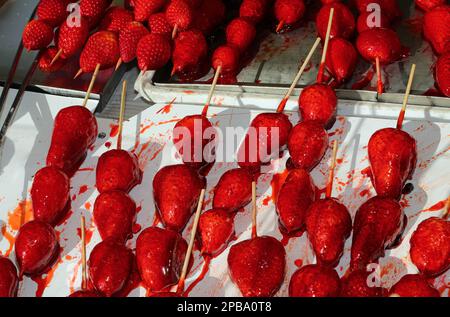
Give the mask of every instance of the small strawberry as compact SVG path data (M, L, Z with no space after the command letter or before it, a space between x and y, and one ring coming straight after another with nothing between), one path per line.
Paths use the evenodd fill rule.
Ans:
M105 12L110 5L112 1L110 0L81 0L79 3L81 16L86 17L89 22L89 26L93 27L98 24L101 19L105 13Z
M418 7L424 11L429 11L441 5L447 4L445 3L448 1L444 0L415 0L415 3L417 7Z
M330 38L337 37L342 37L348 39L352 36L355 29L355 20L353 15L349 8L343 3L336 2L331 4L323 6L317 15L316 20L316 25L319 36L323 39L325 38L328 25L331 8L334 8L334 13L330 36Z
M194 14L191 7L183 0L172 0L167 7L165 12L167 20L173 29L175 27L179 30L186 30L190 28L193 22L193 18Z
M303 0L276 0L274 8L275 12L275 16L279 22L280 22L276 31L280 31L284 25L292 25L299 21L305 14L306 8Z
M226 35L227 43L236 47L242 52L249 48L255 38L256 34L256 30L254 26L250 22L245 19L241 18L236 18L230 22L226 29Z
M445 47L449 45L450 39L450 5L445 5L436 8L426 13L424 17L423 30L425 38L430 41L435 51L439 54L445 53Z
M225 17L225 6L222 0L208 0L203 2L199 8L195 10L194 23L193 27L201 31L203 34L208 35L212 33L216 27L222 23Z
M267 0L244 0L241 5L239 14L241 18L246 18L256 24L262 21L262 20L265 16L267 12Z
M174 45L174 49L172 58L173 64L173 74L177 72L188 71L198 66L203 59L206 58L208 51L208 46L206 40L204 36L200 31L196 30L187 31L181 32L175 40Z
M59 70L63 67L65 63L65 59L59 59L56 61L51 65L51 63L53 59L56 55L58 51L58 50L55 46L51 46L43 51L40 56L38 66L41 71L47 73L57 72Z
M100 64L100 69L106 69L116 65L119 58L119 47L118 38L115 33L108 31L99 31L90 36L80 56L80 66L83 72L88 73L93 72L98 64Z
M41 0L38 5L36 13L38 17L38 19L44 22L50 26L56 27L60 25L67 17L69 12L66 10L69 0Z
M74 24L74 25L68 23L67 21L61 25L58 36L57 41L57 45L58 49L62 50L62 57L67 58L71 57L79 52L83 47L87 40L89 36L89 24L87 18L81 17L79 25Z
M335 91L330 86L323 84L314 84L302 90L299 100L299 108L301 117L303 121L313 120L317 120L327 128L325 129L331 128L335 121L338 101Z
M212 67L217 70L220 65L222 68L222 73L228 73L235 74L239 67L239 53L236 48L227 45L223 45L218 47L214 52L212 58Z
M438 86L440 90L445 96L450 97L450 51L447 52L439 57L437 63L436 61L435 75L436 81Z
M136 52L138 44L141 38L142 38L150 33L145 26L139 22L134 21L129 23L125 28L120 31L119 40L120 50L120 54L122 61L126 63L130 62L136 58Z
M23 33L22 39L24 47L28 50L38 50L46 48L52 41L54 35L53 28L48 25L42 21L38 20L31 20L25 27Z
M166 35L170 36L172 32L172 28L168 22L164 13L157 13L151 15L148 20L148 25L150 29L151 33L156 34Z
M139 68L143 71L152 70L156 70L163 67L169 60L171 56L171 44L168 38L162 35L158 34L148 34L139 41L136 53L138 61Z
M112 31L118 33L129 23L133 21L134 19L133 13L121 7L113 6L107 10L105 15L100 23L100 30L105 30Z
M159 10L163 8L167 1L165 0L135 0L132 2L134 5L134 12L135 20L141 22L143 22L147 20L150 16L151 15L158 12Z
M358 54L352 43L342 38L334 38L330 40L327 54L326 65L327 68L336 80L341 83L348 79L352 76L355 69L358 58Z

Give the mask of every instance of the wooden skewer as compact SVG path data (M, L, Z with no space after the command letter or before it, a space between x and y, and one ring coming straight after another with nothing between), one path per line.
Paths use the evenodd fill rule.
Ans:
M175 25L172 32L172 39L173 41L176 37L178 32L178 26L176 23Z
M181 294L184 290L185 278L186 278L190 260L192 253L199 221L203 205L206 189L203 189L200 194L200 196L197 208L195 215L193 226L191 232L190 239L188 247L183 265L182 271L177 288L177 294Z
M119 69L123 62L122 58L119 58L115 67L115 71L117 71Z
M221 73L222 67L223 66L219 65L215 73L215 74L210 90L208 95L207 100L203 109L202 114L204 116L206 116L213 96L215 91L216 86Z
M52 60L50 64L51 67L61 56L63 52L62 48L61 50L60 48L57 53Z
M86 236L85 231L86 233L85 226L85 217L81 215L81 239L82 265L82 289L83 291L87 289L87 275L86 256Z
M252 237L253 239L257 237L257 214L256 195L256 181L253 181L252 184Z
M333 185L334 179L334 175L336 164L337 153L338 147L338 143L336 139L333 143L333 148L332 159L330 168L330 172L328 180L328 182L326 190L326 198L330 198L332 195Z
M96 79L100 70L100 64L97 64L92 77L84 100L82 106L85 107L86 107L88 101L91 93L93 89Z
M281 20L277 26L276 31L276 33L279 33L281 31L285 24L285 21L283 20Z
M383 83L382 79L381 70L380 61L379 57L376 57L376 65L377 83L377 92L380 96L384 91Z
M124 115L126 104L127 81L125 80L124 79L122 89L121 102L119 118L118 136L117 143L117 149L120 150L122 149L122 135L123 127Z
M285 96L280 103L277 109L278 114L279 113L283 112L288 100L290 98L302 75L310 61L321 40L319 36L314 43L307 56L301 67L298 72Z
M329 18L326 35L322 55L321 62L318 73L317 80L318 83L322 83L323 79L323 74L324 72L326 59L327 53L330 37L334 13L334 8L331 8Z
M402 129L403 123L405 117L406 109L414 78L416 68L416 64L413 64L411 68L409 77L403 102L402 108L398 117L397 124L397 129Z
M445 219L445 220L449 217L450 213L450 197L448 197L446 204L444 208L444 212L443 219Z

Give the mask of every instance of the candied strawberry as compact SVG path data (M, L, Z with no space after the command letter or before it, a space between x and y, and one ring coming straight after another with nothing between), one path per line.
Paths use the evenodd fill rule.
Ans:
M357 270L350 273L349 275L342 279L342 286L341 297L382 297L385 291L382 287L376 287L377 283L382 283L370 277L370 273L365 270Z
M193 22L193 18L194 14L191 7L189 5L185 0L172 0L167 7L165 12L168 23L174 28L177 27L178 30L188 30L192 26Z
M256 35L256 30L254 26L250 22L245 19L241 18L236 18L229 23L226 29L226 35L227 43L236 47L242 52L249 48L254 40Z
M330 38L338 37L342 37L348 39L353 35L355 28L355 20L353 15L350 10L346 5L339 2L335 2L322 7L317 15L316 20L316 25L319 36L323 39L325 38L328 25L331 8L334 8L334 12L333 21L331 29Z
M81 51L87 40L89 36L89 24L86 18L81 17L79 25L66 22L62 24L59 30L57 41L57 45L58 49L62 51L61 57L66 59L71 57Z
M303 89L299 98L299 109L301 117L303 121L316 120L320 122L326 129L330 129L334 125L336 118L338 100L335 91L330 86L323 84L315 84Z
M32 20L25 26L22 37L23 46L29 51L34 50L38 50L46 48L52 42L54 34L52 27L43 22L39 20Z
M204 36L200 31L196 30L190 30L188 31L180 32L174 42L174 46L172 58L173 64L173 69L172 74L183 72L189 72L197 69L202 60L206 58L208 51L208 46L206 40Z
M408 274L402 277L390 290L390 295L396 295L402 297L440 297L440 293L421 275Z
M232 215L225 209L212 209L203 213L200 217L198 231L197 235L200 243L202 255L215 256L221 253L226 248L234 233L234 220Z
M239 51L232 46L226 45L222 45L217 48L214 52L212 58L212 66L216 71L220 65L223 73L236 74L239 67Z
M378 27L385 28L389 28L390 26L390 21L386 16L386 15L381 12L379 17L379 21L374 20L374 14L371 12L365 12L360 14L357 20L357 29L358 33L361 33L366 30ZM377 22L379 22L379 25L377 25Z
M169 36L172 32L172 28L168 21L167 21L166 17L164 13L157 13L151 15L148 20L148 25L151 33L156 34L166 35Z
M373 64L378 57L381 64L388 64L400 59L402 47L397 33L390 29L378 28L369 29L361 33L358 37L356 43L357 48L362 57Z
M303 0L276 0L274 7L275 15L276 19L280 22L278 27L278 31L285 25L292 25L296 23L304 16L306 9L305 4Z
M443 5L432 10L426 13L424 17L423 28L424 37L430 42L437 54L441 54L445 52L446 47L448 47L450 40L450 5Z
M326 63L327 70L331 73L336 80L341 83L347 80L352 76L357 64L358 58L358 54L352 43L342 38L334 38L330 40L327 54Z
M220 179L214 190L214 195L213 204L214 208L221 208L229 210L229 212L234 212L248 205L251 200L253 176L245 169L238 168L227 171L223 174Z
M80 56L79 62L81 70L86 73L92 73L98 64L100 64L100 69L107 69L116 65L117 62L120 57L120 53L118 37L114 32L108 31L100 31L90 36Z
M131 22L134 20L133 13L123 8L117 6L113 6L107 10L100 23L99 30L105 30L110 31L118 33L123 29Z
M444 54L439 57L436 63L435 70L435 76L437 84L440 90L445 96L450 97L450 49L448 52Z
M267 0L244 0L241 5L239 13L240 17L245 18L246 18L256 24L262 21L262 20L265 16L267 11Z
M289 297L338 297L340 293L341 285L339 277L335 270L331 268L319 265L307 265L298 270L292 275L289 286Z

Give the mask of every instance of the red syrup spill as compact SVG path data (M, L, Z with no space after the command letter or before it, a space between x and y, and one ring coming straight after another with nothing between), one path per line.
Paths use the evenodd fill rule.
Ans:
M169 104L166 105L155 113L159 114L167 114L171 112L173 105L174 101L175 103L176 97L172 99L169 103Z
M112 145L111 142L109 142L109 141L105 143L105 147L109 149Z
M136 234L141 231L142 228L141 225L138 224L134 224L132 228L132 233L135 234Z
M301 268L303 265L303 261L302 259L298 259L294 261L294 264L299 268Z
M294 238L298 238L302 236L305 231L304 229L299 230L291 233L287 233L281 226L280 228L280 232L282 235L282 239L280 240L281 244L285 247L288 245L290 240Z
M360 197L369 197L370 195L370 190L368 189L366 189L364 190L359 193Z
M87 193L88 187L87 185L82 185L79 190L78 196L79 195L81 195L85 193L86 191Z
M110 133L110 137L116 137L118 134L119 126L115 124L110 124L110 129L111 127Z
M446 199L439 202L427 209L421 211L424 212L431 212L443 210L445 207L447 201Z
M200 274L189 286L182 294L183 297L188 297L191 291L205 278L207 273L208 273L210 265L212 258L211 256L205 256L204 258L204 262L201 273Z

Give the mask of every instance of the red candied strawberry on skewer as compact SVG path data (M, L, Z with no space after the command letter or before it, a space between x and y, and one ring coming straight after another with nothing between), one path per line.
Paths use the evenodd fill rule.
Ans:
M229 23L226 29L226 36L227 44L235 47L242 53L250 47L254 40L256 36L256 30L253 24L247 20L243 18L236 18Z
M204 36L199 30L190 30L186 31L180 32L174 41L174 45L172 57L173 67L171 74L172 75L183 73L196 74L200 72L202 62L206 59L208 52L208 46Z
M194 16L193 10L189 4L184 0L171 0L169 4L166 8L165 14L168 21L172 28L172 39L175 39L179 31L185 31L192 27Z
M368 148L368 152L371 171L371 179L376 191L379 196L399 199L407 180L412 178L416 166L417 158L416 140L406 132L402 130L408 99L411 89L414 77L416 65L413 64L411 70L404 99L402 108L399 115L396 128L388 128L380 130L373 134L369 141Z
M283 112L288 101L321 40L318 37L309 52L286 94L278 106L276 113L264 113L260 114L253 119L250 126L250 131L246 134L245 138L238 151L237 155L239 167L248 168L253 172L257 172L263 164L268 164L274 155L279 155L280 151L287 145L292 128L292 124L287 116ZM256 143L256 147L252 144Z
M239 51L233 46L227 45L224 45L217 47L212 56L212 66L216 73L219 73L222 84L228 80L232 82L236 82L238 78L236 78L239 68Z
M43 21L48 25L53 27L57 27L66 19L69 13L67 10L67 5L72 1L66 0L40 0L37 9L36 14L39 20Z
M80 0L79 4L79 8L81 16L86 18L91 29L93 30L100 21L104 15L106 11L111 4L113 0Z
M450 49L449 51L445 53L439 57L436 63L435 70L435 75L436 83L439 89L445 96L450 97Z
M142 171L140 170L137 156L133 153L122 149L122 138L123 124L125 109L127 82L124 80L122 90L121 107L119 121L117 144L117 149L111 150L104 153L99 158L96 170L96 186L99 192L102 193L114 190L119 190L127 193L133 189L137 185L141 183L142 179Z
M168 287L176 284L181 274L183 262L187 252L188 244L179 233L169 230L156 227L150 227L142 232L139 236L136 243L136 256L139 272L145 286L150 292L158 292L162 291Z
M38 221L32 221L23 225L18 232L15 243L15 251L16 259L18 266L20 279L23 275L32 276L38 276L46 272L57 258L60 250L55 231L49 224Z
M355 48L352 43L342 38L332 38L329 43L329 47L325 64L326 68L331 74L338 83L342 83L351 78L356 67L358 59L358 54Z
M343 297L382 297L386 290L381 287L377 286L377 285L382 283L374 279L369 275L373 274L365 269L360 270L356 270L352 272L344 278L342 280L342 288L340 296Z
M65 62L63 59L59 59L56 57L58 53L58 49L56 47L52 46L41 52L41 56L39 57L39 61L38 66L41 71L47 73L51 73L56 72L62 68L64 66Z
M337 297L340 295L341 283L338 275L334 269L328 267L315 264L316 265L308 265L301 268L295 272L291 278L289 285L289 297Z
M70 181L66 174L57 168L49 166L38 171L34 177L33 184L31 190L31 198L33 206L33 211L34 219L47 223L54 226L64 217L70 207Z
M105 240L109 238L113 239L119 242L124 243L133 236L133 230L136 220L136 204L129 195L121 191L114 190L105 192L99 195L95 201L93 214L95 223L102 239Z
M234 234L234 217L227 209L212 209L205 212L200 216L198 237L200 246L201 254L207 257L212 257L216 256L226 249Z
M367 265L375 262L384 255L385 250L395 245L402 233L405 227L407 218L405 216L400 205L397 201L388 198L374 197L369 200L360 207L357 212L355 217L353 229L353 238L351 250L351 258L350 267L351 271L358 270L365 270Z
M361 33L358 37L356 43L356 47L363 58L371 63L375 64L378 82L377 87L377 92L381 95L384 91L384 90L381 72L381 65L389 64L398 60L401 56L402 47L399 39L397 33L392 30L383 28L372 28L374 29L369 29Z
M448 2L445 0L415 0L415 5L424 11L429 11L439 6L444 5Z
M293 169L288 175L277 195L276 204L276 208L279 218L280 230L290 235L304 229L306 216L308 209L314 201L315 199L316 188L309 173L301 169Z
M214 189L213 208L220 209L226 209L231 213L235 212L249 204L251 201L251 186L253 179L252 175L246 169L236 168L238 169L233 169L226 172L222 175L218 183Z
M95 246L90 255L88 263L90 280L96 291L97 291L107 297L110 297L122 290L125 286L130 276L133 263L133 255L131 251L121 243L111 239L108 239L101 242Z
M396 0L356 0L356 7L361 14L367 12L372 9L374 4L379 6L382 13L391 21L401 17L402 13Z
M166 5L167 1L165 0L133 0L134 10L134 16L136 21L141 22L141 23L145 21L153 14L158 12Z
M166 228L176 231L182 231L194 212L202 189L206 187L206 179L198 174L198 172L183 164L177 165L167 166L161 169L155 176L153 180L153 191L156 208L162 222Z
M252 238L238 243L231 247L228 256L229 275L244 297L272 297L277 293L281 286L285 276L286 266L286 252L282 244L274 238L269 236L258 236L257 231L256 182L252 182Z
M424 15L423 30L424 37L430 42L433 48L438 55L443 54L449 46L450 40L450 5L443 5L436 8L428 12Z
M99 28L101 30L105 30L115 32L119 34L120 31L126 27L129 23L134 21L133 13L121 7L116 6L112 6L107 10L100 23Z
M140 40L145 36L149 34L149 32L145 26L139 22L134 21L127 24L124 28L120 30L119 37L120 57L118 61L116 67L116 71L123 62L128 63L132 61L136 58L137 50L138 45Z
M257 24L261 22L264 18L267 12L268 6L268 0L244 0L241 5L239 9L239 16L243 18L246 18L252 22L252 23Z
M164 13L155 13L150 16L148 20L148 26L150 30L151 33L155 34L159 34L167 36L171 36L172 30L172 28L167 19Z
M218 26L224 21L226 8L222 0L210 0L206 1L203 1L199 8L194 11L194 23L193 28L200 30L204 35L210 35L215 29Z
M316 121L318 122L327 129L331 129L335 122L336 118L338 100L335 92L329 85L317 83L306 88L304 88L299 98L299 112L303 121Z
M426 279L424 276L416 274L409 274L402 277L390 290L390 297L440 297L439 291L432 286Z
M138 44L136 52L136 56L138 61L138 66L142 72L150 70L156 70L163 67L169 60L171 56L171 44L169 40L164 35L158 34L149 34L143 37L142 37Z
M331 14L331 9L334 9L334 21L331 27L330 34L330 38L339 37L343 38L348 39L353 35L355 28L355 22L354 17L349 8L344 4L339 2L335 2L330 4L324 5L320 10L316 18L316 23L317 31L320 37L324 40L327 33L329 18Z
M301 20L305 13L306 9L305 4L303 0L276 0L274 6L275 16L279 22L276 29L277 33L282 31L283 29L291 27Z
M390 21L384 13L382 12L375 14L372 12L364 12L359 15L359 16L357 20L356 26L358 33L361 33L369 29L380 27L383 28L390 28Z
M40 50L45 48L49 46L53 39L54 35L53 28L42 21L38 20L32 20L25 26L22 37L22 41L23 45L28 51L35 50Z
M17 295L19 281L16 268L12 261L5 257L0 255L0 298L7 298L16 297Z
M312 203L307 212L305 222L309 240L315 252L318 263L329 266L336 266L343 254L345 242L350 235L352 227L352 221L351 216L348 210L338 199L332 198L333 181L336 162L337 148L337 141L334 140L332 160L326 194L326 198L318 200Z

